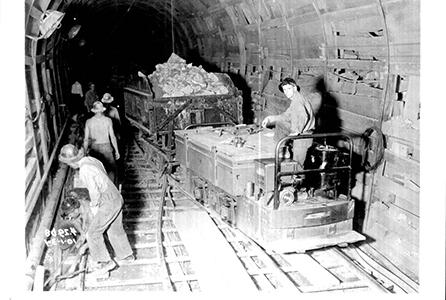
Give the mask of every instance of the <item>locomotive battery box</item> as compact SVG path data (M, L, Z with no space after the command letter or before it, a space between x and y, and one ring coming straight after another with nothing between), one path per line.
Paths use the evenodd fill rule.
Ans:
M266 159L258 159L254 160L255 172L255 183L256 187L260 189L264 192L271 192L274 188L274 182L275 162L275 158L268 158ZM281 171L288 172L297 171L298 164L295 160L286 159L281 161ZM281 182L288 183L293 183L293 176L285 176L281 178Z
M175 131L177 160L190 171L232 196L239 196L243 195L247 183L255 181L254 177L255 171L254 160L261 158L274 158L275 143L272 134L272 130L266 129L256 133L250 133L240 127L208 128L204 127L199 129L179 130ZM243 145L237 146L237 141L243 141Z
M309 198L304 200L299 200L288 206L283 205L277 209L273 209L272 203L268 204L267 196L258 200L241 196L237 204L236 227L252 238L265 248L278 252L304 252L308 250L339 244L355 242L366 239L362 235L352 230L353 226L354 202L346 199L328 199L320 197Z
M211 135L212 129L210 128L199 128L201 129L181 130L175 131L176 156L176 160L180 162L185 168L199 175L214 185L215 179L215 141Z

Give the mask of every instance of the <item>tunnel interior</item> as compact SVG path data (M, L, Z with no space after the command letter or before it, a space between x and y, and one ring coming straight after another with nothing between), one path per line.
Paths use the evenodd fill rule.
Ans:
M27 122L26 166L31 175L27 176L27 200L36 198L33 193L47 164L51 164L51 153L57 151L57 142L65 122L71 116L65 104L69 102L71 85L77 79L86 91L88 82L95 82L99 95L110 91L120 105L124 103L119 91L140 72L149 75L155 70L155 66L165 62L173 52L195 66L202 66L208 72L223 72L229 75L237 88L243 93L244 107L244 122L251 124L265 116L283 112L289 104L277 87L284 77L293 77L311 102L316 113L328 122L325 130L342 130L359 135L369 128L376 127L382 130L386 138L384 162L374 174L358 173L354 192L362 202L365 224L364 232L375 240L377 248L414 279L418 280L419 169L420 69L420 1L414 0L335 0L130 0L26 0L25 53L25 68L27 95L27 112L36 123ZM39 18L49 9L65 13L61 26L48 38L39 38ZM45 198L41 197L26 207L42 209ZM72 31L80 25L78 32L75 36ZM29 229L31 237L36 227ZM31 210L27 214L39 215Z
M115 1L102 5L82 5L72 4L67 7L61 34L67 36L72 27L78 24L82 26L77 35L70 39L65 40L64 46L64 54L73 77L78 77L81 82L85 84L89 81L97 82L103 89L109 83L112 75L116 76L127 77L140 71L147 75L154 71L156 64L166 61L172 52L193 57L192 52L188 47L187 33L183 32L180 26L176 26L176 14L181 14L175 9L171 15L170 4L161 4L157 7L153 5L139 5L121 0L118 6Z

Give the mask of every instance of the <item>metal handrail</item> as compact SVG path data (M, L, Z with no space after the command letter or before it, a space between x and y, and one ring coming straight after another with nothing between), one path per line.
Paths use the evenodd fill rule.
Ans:
M281 139L277 144L275 148L274 183L274 192L273 197L274 201L273 205L273 209L277 210L279 206L279 194L278 189L280 182L280 178L285 176L294 175L304 174L309 173L324 173L334 171L349 170L348 175L348 186L347 199L350 200L351 196L351 181L352 165L353 145L352 138L348 135L344 133L325 133L323 134L307 134L295 136L288 136ZM336 167L324 169L311 169L307 170L282 172L280 170L279 152L283 147L284 143L290 140L294 140L316 138L326 138L329 137L343 137L348 141L349 145L349 165L341 167Z
M193 128L202 127L210 126L215 127L219 126L232 125L236 125L232 122L216 122L212 123L207 123L191 124L185 127L184 130L193 129Z

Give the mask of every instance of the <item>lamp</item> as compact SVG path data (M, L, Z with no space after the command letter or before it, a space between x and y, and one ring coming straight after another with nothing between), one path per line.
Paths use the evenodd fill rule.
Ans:
M46 10L42 15L40 19L39 26L40 34L39 39L42 38L48 38L56 29L60 28L61 24L61 22L65 14L61 12L54 10Z
M75 25L70 29L68 33L68 37L69 39L73 39L79 32L81 28L81 25L77 24L78 25Z

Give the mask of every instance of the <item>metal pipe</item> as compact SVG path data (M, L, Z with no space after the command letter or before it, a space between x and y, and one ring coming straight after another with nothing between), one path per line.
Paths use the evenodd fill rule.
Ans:
M66 128L67 128L68 120L66 120L61 133L55 145L51 155L47 163L45 168L44 173L39 183L39 185L29 203L26 204L25 209L26 213L25 214L25 223L26 225L29 221L30 216L31 216L37 202L39 196L48 176L60 144L61 140L64 135Z
M273 208L276 210L279 206L279 194L278 190L279 182L281 177L287 175L293 175L301 173L312 172L317 172L317 170L307 170L302 171L298 172L280 172L279 152L282 148L282 146L286 141L291 140L307 139L314 138L342 137L348 141L349 145L349 164L347 169L349 170L348 175L348 188L347 199L350 199L351 193L351 170L353 150L353 144L352 140L350 136L344 133L325 133L323 134L310 134L294 136L288 136L281 139L277 144L275 150L274 180L274 199ZM328 171L325 169L319 169L318 171L322 173ZM334 170L338 168L336 168L330 168Z
M45 234L45 229L49 229L54 219L55 212L58 205L60 194L62 190L68 170L68 166L64 164L65 165L60 166L55 177L52 190L47 200L46 207L44 212L38 229L31 244L31 249L27 257L25 274L26 278L26 286L27 290L31 290L33 285L34 279L35 271L42 258L43 252L45 248L45 244L44 240ZM47 165L43 176L39 184L39 186L25 214L25 225L28 223L33 212L38 198L46 180L59 147L61 139L64 135L69 120L67 120L57 141Z
M45 230L50 228L54 220L54 218L60 197L69 168L65 163L58 168L54 182L53 189L48 198L45 211L43 215L38 229L32 242L32 247L27 257L25 266L26 288L29 292L32 289L36 267L40 264L45 247Z

